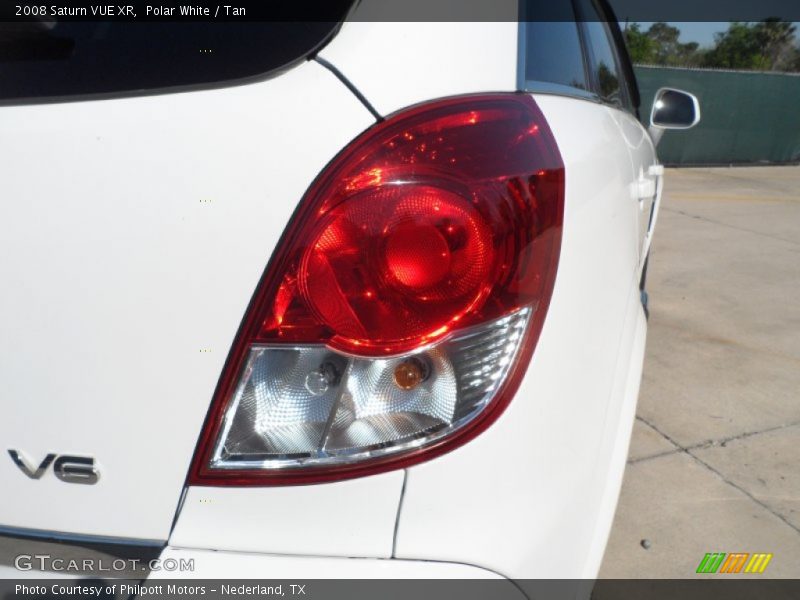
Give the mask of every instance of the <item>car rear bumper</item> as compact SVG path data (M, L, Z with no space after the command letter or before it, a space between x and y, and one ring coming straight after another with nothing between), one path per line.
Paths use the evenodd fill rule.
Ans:
M160 557L161 565L192 567L181 571L156 570L141 585L155 589L166 584L176 589L184 585L204 587L203 595L210 600L244 594L252 598L266 595L361 599L381 597L402 598L459 598L463 600L523 600L545 598L552 600L589 600L595 581L586 579L563 580L545 579L511 580L489 570L475 566L456 563L416 560L288 556L201 550L166 547ZM280 585L281 591L265 592L270 586L274 589ZM255 593L252 586L265 586ZM239 591L232 591L224 586L231 586Z
M298 580L301 584L307 580L348 579L354 580L371 579L403 580L424 579L505 580L502 576L483 568L455 563L390 559L290 556L177 548L168 546L163 551L160 557L160 568L150 573L148 580L172 579L255 579Z

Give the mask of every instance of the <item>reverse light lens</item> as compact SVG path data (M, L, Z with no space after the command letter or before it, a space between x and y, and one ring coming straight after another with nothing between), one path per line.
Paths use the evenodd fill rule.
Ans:
M331 481L403 467L440 455L475 437L500 415L516 391L543 324L555 278L560 246L564 188L564 166L547 123L530 95L494 94L456 97L413 107L371 127L340 153L308 190L259 286L226 365L192 468L190 483L206 485L271 485Z
M445 437L474 419L491 399L519 351L531 310L523 310L471 330L462 331L445 341L410 355L389 358L371 359L342 355L323 346L258 346L252 347L212 459L212 467L226 469L259 468L270 469L341 464L393 454ZM411 386L398 385L396 372L405 365L414 365L428 372ZM327 370L341 373L328 388L309 388L306 383L310 374L315 379Z

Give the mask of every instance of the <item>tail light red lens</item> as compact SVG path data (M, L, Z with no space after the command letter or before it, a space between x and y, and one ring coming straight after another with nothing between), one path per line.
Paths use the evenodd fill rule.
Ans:
M282 484L336 479L395 468L432 457L472 438L498 416L514 392L541 329L554 282L560 245L564 187L563 163L547 123L531 97L514 93L457 97L417 106L392 116L359 136L329 165L306 194L258 289L226 366L192 472L193 483ZM388 388L369 386L383 380Z
M303 305L301 310L287 313L279 325L276 315L263 333L266 339L281 338L307 320L310 313L327 328L325 342L336 348L358 354L396 354L441 337L492 290L496 257L491 225L470 200L452 191L423 182L414 182L408 172L399 184L391 184L363 191L332 209L315 232L296 273L287 274L287 282L297 279L296 298Z

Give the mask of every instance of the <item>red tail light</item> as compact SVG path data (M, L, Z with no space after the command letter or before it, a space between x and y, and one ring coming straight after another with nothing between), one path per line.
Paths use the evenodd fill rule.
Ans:
M549 127L531 97L523 95L497 94L458 97L412 107L376 125L354 140L328 167L307 192L257 290L223 374L192 470L192 484L287 484L338 479L397 468L436 456L470 440L497 418L515 392L542 326L554 282L560 246L564 184L563 164Z

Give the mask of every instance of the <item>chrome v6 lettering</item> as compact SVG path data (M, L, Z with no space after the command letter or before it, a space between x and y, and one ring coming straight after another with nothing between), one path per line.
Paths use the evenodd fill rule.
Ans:
M36 480L40 479L52 463L55 476L61 480L68 483L96 484L99 479L99 473L95 466L95 458L64 455L60 456L54 453L48 453L37 466L32 466L25 456L20 451L9 449L8 454L19 469L30 478Z

